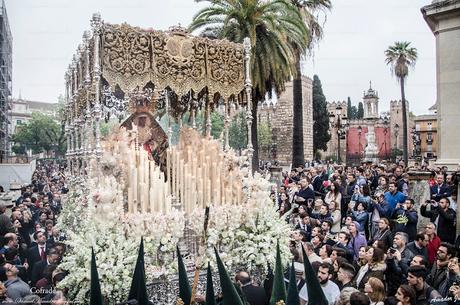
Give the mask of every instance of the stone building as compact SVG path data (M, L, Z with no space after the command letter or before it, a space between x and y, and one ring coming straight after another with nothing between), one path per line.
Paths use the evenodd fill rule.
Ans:
M420 115L415 117L414 121L415 127L415 131L419 139L420 143L419 147L420 151L419 153L422 157L430 159L436 158L437 154L437 115L433 114L427 114L425 115Z
M33 112L39 112L43 114L50 115L57 118L58 103L50 103L34 101L23 99L20 97L12 100L11 105L11 112L9 128L9 133L13 135L16 131L17 126L25 123L31 119Z
M425 20L433 33L435 37L436 44L436 69L437 91L437 109L438 123L437 127L438 141L437 153L438 155L437 164L443 166L448 166L450 170L456 170L460 163L460 142L458 133L460 129L460 104L458 100L460 92L460 0L435 0L430 4L422 7L421 11Z
M390 111L379 113L379 97L377 91L371 87L363 93L363 102L364 114L363 119L357 119L349 120L347 117L347 102L328 102L327 106L331 121L331 139L328 144L328 149L324 154L325 158L330 158L337 159L337 153L339 145L338 139L340 133L332 123L336 123L339 115L343 123L345 118L346 125L342 128L340 143L340 159L350 164L359 164L364 159L367 142L366 137L370 127L374 130L377 149L377 158L381 160L390 159L392 148L397 148L402 150L402 101L390 101ZM408 139L410 138L410 128L414 125L410 121L408 115ZM408 140L409 147L409 155L412 150L411 140ZM409 105L406 100L407 110Z
M285 91L278 97L276 101L266 101L259 106L258 113L258 122L268 122L272 129L273 137L273 148L258 152L260 160L277 160L282 166L289 166L292 162L293 115L293 86L292 82L288 82L285 87ZM313 115L312 92L312 81L310 78L303 76L302 81L303 107L303 133L304 157L305 161L313 159Z

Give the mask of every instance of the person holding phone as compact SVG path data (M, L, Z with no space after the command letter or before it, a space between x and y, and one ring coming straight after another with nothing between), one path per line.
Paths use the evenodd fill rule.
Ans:
M456 229L455 223L456 219L456 212L450 208L450 200L447 198L443 198L439 200L439 204L433 200L429 201L425 201L420 207L421 215L425 217L430 218L430 222L437 224L437 234L441 240L441 241L451 243L449 244L454 244L455 241ZM429 210L427 209L428 205L431 206Z

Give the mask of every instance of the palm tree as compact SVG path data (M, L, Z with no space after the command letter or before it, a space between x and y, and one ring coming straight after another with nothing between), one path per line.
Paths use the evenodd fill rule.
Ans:
M253 95L252 114L253 118L252 131L254 153L253 162L253 168L258 169L257 112L258 102L262 101L267 93L271 94L273 89L278 95L284 90L284 86L294 73L295 54L294 45L298 47L303 53L307 48L309 32L298 10L287 0L195 0L199 2L208 1L211 5L199 11L194 17L190 26L191 30L201 29L203 34L221 38L226 38L231 41L241 43L245 37L249 37L252 43L251 70L253 89Z
M296 167L305 163L304 156L303 129L303 99L301 77L301 60L302 54L301 50L294 45L295 53L295 71L293 81L293 126L292 165ZM321 38L323 33L322 28L314 14L315 12L327 10L332 7L330 0L291 0L291 2L299 11L304 21L310 32L308 44L309 48L313 47L316 42Z
M397 78L400 84L401 95L402 105L403 127L403 159L407 167L408 159L408 143L407 136L408 132L407 119L407 113L405 95L405 80L408 75L409 71L409 66L414 68L417 58L417 49L413 47L410 47L410 42L395 42L394 46L390 46L385 52L386 59L385 60L387 64L391 66L391 71Z

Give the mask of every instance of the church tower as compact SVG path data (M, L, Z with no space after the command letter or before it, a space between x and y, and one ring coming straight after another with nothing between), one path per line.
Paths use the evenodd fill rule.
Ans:
M364 112L364 119L373 119L373 118L377 119L379 116L378 107L378 103L379 99L377 91L373 90L370 81L370 86L367 92L364 92L363 100Z

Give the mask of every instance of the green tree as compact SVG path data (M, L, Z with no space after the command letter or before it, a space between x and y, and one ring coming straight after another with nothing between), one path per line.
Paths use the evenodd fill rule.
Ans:
M352 106L351 99L352 98L348 97L347 102L347 116L349 120L353 119L353 111Z
M406 165L408 161L408 142L407 137L408 133L407 118L407 114L405 94L405 79L407 78L409 71L409 66L414 67L418 56L417 53L417 49L413 47L410 47L410 42L395 42L394 46L390 46L385 52L385 62L390 65L392 74L396 76L400 85L402 105L403 136L403 158Z
M356 119L363 119L364 115L364 110L363 103L361 102L359 102L357 111L356 115Z
M314 153L316 154L318 150L327 150L327 144L331 137L329 131L329 115L328 115L326 99L323 93L321 81L317 75L314 75L313 80L313 122L314 120L313 129L313 145Z
M292 151L292 165L296 167L305 163L304 156L303 129L303 102L301 70L301 59L304 55L302 51L303 47L298 47L294 42L295 58L295 67L293 81L293 128ZM311 48L322 38L323 32L322 28L318 21L316 12L330 9L332 7L330 0L291 0L291 2L299 11L304 21L310 32L308 43L308 48Z
M60 141L61 126L55 121L53 117L38 112L34 112L30 121L25 124L21 125L16 133L13 137L13 141L15 145L24 148L17 148L16 151L26 151L30 148L34 154L44 152L53 152L58 155L65 151L65 141Z
M238 151L244 150L247 146L247 129L245 113L246 112L242 111L235 115L232 119L229 126L229 143L230 147Z
M259 146L259 150L265 150L269 152L270 149L273 142L273 136L272 129L268 121L262 121L264 122L259 122L258 131L258 136L259 142L258 140Z
M251 130L252 136L252 144L254 149L253 168L258 169L257 112L257 103L265 98L265 94L274 90L278 95L284 90L285 82L289 80L294 72L295 51L294 46L298 47L303 52L307 49L309 32L298 10L287 0L272 0L268 1L246 0L195 0L199 2L210 2L209 6L202 9L195 15L190 26L191 30L202 29L202 34L222 38L226 38L231 41L241 43L245 37L249 37L252 45L252 53L250 66L253 89L253 95L252 112L253 122Z

